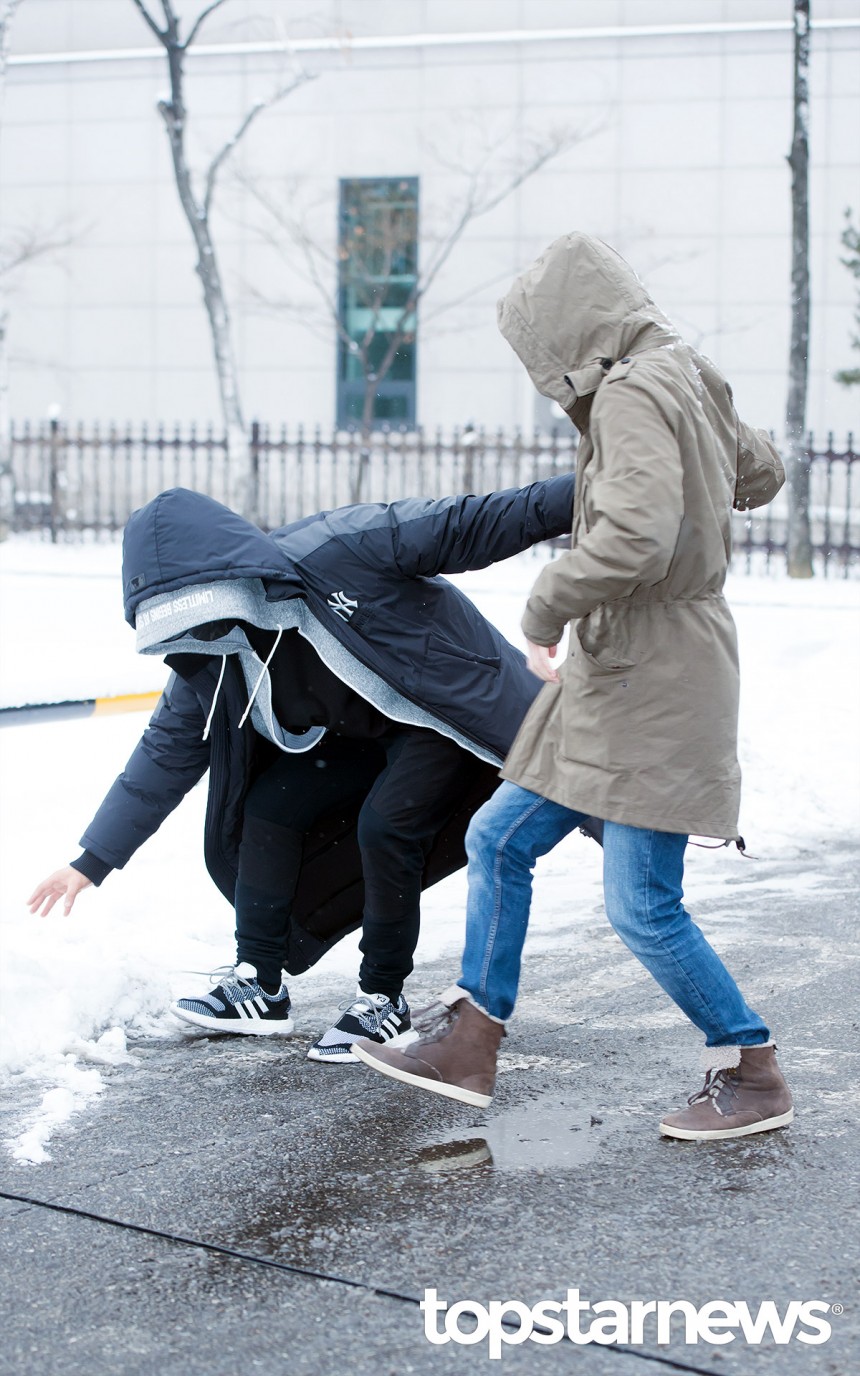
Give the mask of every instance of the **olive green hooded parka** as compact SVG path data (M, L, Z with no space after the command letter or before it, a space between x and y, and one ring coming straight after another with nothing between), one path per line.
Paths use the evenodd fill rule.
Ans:
M730 388L714 366L682 341L625 261L599 240L574 232L557 241L519 278L499 306L499 325L541 393L560 403L580 431L571 549L544 569L531 592L522 625L530 642L555 646L570 622L570 651L560 670L560 684L547 684L531 707L506 762L503 777L576 811L636 827L730 839L738 836L740 773L737 760L738 660L734 623L722 592L731 548L730 510L757 507L772 499L784 481L783 465L767 437L738 421Z

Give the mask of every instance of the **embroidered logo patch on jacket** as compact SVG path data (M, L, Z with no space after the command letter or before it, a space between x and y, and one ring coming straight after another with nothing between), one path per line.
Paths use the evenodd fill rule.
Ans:
M331 592L327 602L328 607L345 621L349 621L358 607L358 601L348 597L343 590Z

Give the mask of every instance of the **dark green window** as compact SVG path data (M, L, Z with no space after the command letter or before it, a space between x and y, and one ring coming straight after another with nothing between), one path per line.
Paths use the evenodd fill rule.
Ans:
M384 179L350 179L341 181L339 219L339 302L340 322L337 376L337 416L340 427L361 426L363 421L413 427L416 413L416 313L413 306L417 275L418 237L418 178Z

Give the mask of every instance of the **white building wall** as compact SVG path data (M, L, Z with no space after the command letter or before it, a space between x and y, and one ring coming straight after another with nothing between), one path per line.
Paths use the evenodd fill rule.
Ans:
M495 326L495 300L549 241L574 227L601 236L626 255L683 334L713 357L733 384L740 410L756 423L781 430L785 402L789 328L791 31L639 34L647 26L770 23L790 19L790 0L317 0L231 0L208 21L200 43L231 44L288 33L295 40L342 36L343 49L300 55L318 78L258 119L234 167L303 214L334 253L338 182L341 177L418 175L424 231L448 224L463 183L450 164L474 165L486 142L505 138L500 161L560 125L592 131L491 214L474 222L422 308L417 415L424 426L472 423L532 428L535 393ZM12 408L16 419L38 420L54 405L67 420L220 421L210 345L188 228L178 205L166 137L154 103L168 88L162 52L123 61L110 50L154 49L154 40L130 0L27 0L15 20L0 151L4 235L26 226L71 242L17 274L10 327ZM813 0L814 18L843 24L813 32L811 122L812 320L809 423L817 432L859 430L857 395L833 382L833 373L858 361L849 348L856 286L839 258L845 206L860 218L860 32L856 0ZM331 426L335 407L335 341L296 251L285 255L259 238L255 203L226 171L213 224L233 313L246 419ZM192 153L199 169L235 128L248 105L278 82L281 59L233 54L189 58L187 88ZM414 45L415 35L486 34L528 28L531 41ZM534 40L534 30L624 27L624 35ZM413 47L357 48L350 41L388 35L413 39ZM37 54L93 52L105 60L28 63ZM260 313L251 292L291 306L288 314ZM199 13L203 0L176 0L186 20ZM432 311L469 293L469 300L431 320Z

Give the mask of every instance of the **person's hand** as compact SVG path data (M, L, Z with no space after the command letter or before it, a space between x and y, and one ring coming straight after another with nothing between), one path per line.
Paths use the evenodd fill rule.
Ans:
M92 881L70 865L58 870L38 885L28 901L31 913L37 913L41 905L41 915L46 916L53 908L60 898L64 897L64 915L69 914L79 893L84 889L91 886Z
M557 656L558 645L546 647L537 645L527 640L527 653L528 667L538 678L547 683L559 683L559 676L557 671L550 662Z

